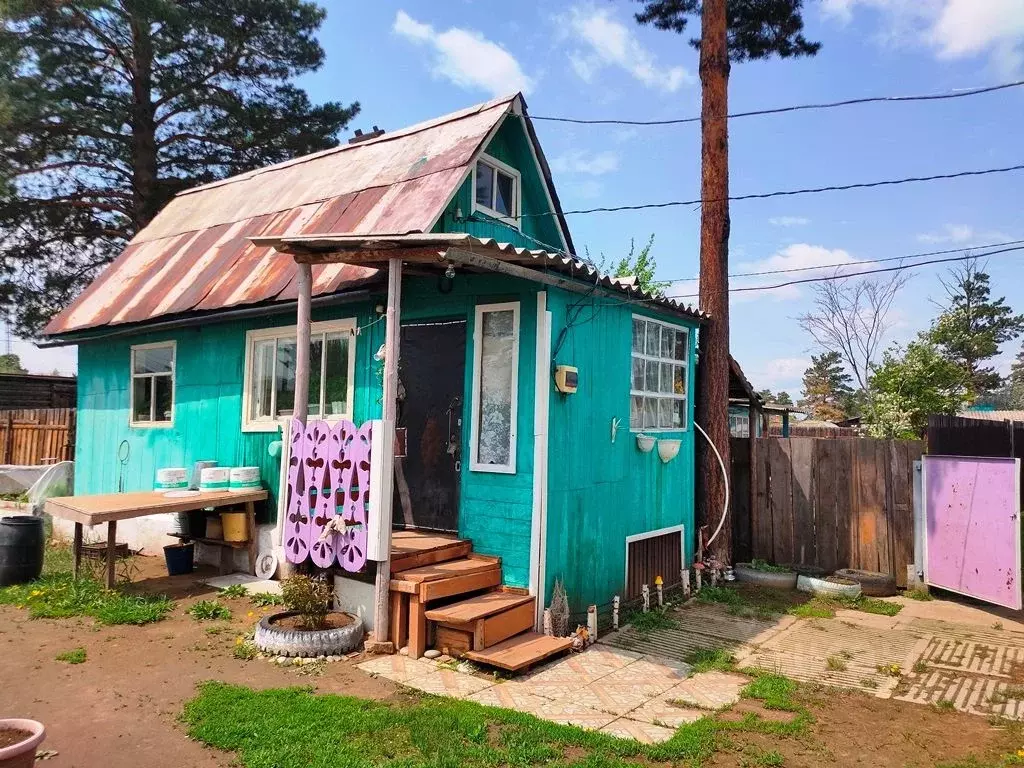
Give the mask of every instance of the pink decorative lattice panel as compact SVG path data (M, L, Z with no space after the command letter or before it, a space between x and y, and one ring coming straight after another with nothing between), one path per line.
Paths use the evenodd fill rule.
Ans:
M357 428L352 422L342 420L332 427L324 421L312 420L305 425L292 421L291 442L292 456L289 464L284 545L287 560L298 564L310 558L316 566L327 568L337 561L346 571L358 571L365 565L368 533L367 512L370 493L370 476L372 421ZM334 520L340 515L344 523L343 527ZM325 534L325 528L333 522L332 529Z

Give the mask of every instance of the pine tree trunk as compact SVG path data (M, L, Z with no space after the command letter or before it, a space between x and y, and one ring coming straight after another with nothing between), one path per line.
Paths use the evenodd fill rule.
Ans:
M149 22L146 18L133 13L130 24L133 41L134 65L132 73L133 91L132 128L133 208L134 232L140 231L158 213L159 199L157 192L158 169L157 158L155 108L152 89L153 46Z
M729 351L728 243L730 227L728 195L728 83L730 65L728 55L726 0L704 0L702 7L702 25L699 72L702 86L702 200L700 266L700 308L711 315L711 321L702 329L700 337L698 419L721 455L728 473L730 466L730 450L728 418ZM727 480L723 480L716 457L705 441L698 439L698 474L703 480L703 493L698 496L698 514L709 538L718 526L725 501ZM731 515L727 515L721 531L707 553L723 564L731 563Z

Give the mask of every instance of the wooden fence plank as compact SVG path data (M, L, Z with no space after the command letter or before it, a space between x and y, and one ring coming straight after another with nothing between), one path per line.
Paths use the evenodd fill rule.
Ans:
M892 560L898 587L906 587L906 566L913 562L914 554L913 533L913 463L921 457L924 447L921 442L908 442L901 443L890 442L893 501L892 526Z
M0 411L0 463L8 464L35 465L73 459L74 449L75 409L28 409Z
M770 468L769 457L771 440L767 438L756 438L755 463L752 480L755 486L755 504L752 510L752 530L753 534L752 551L753 558L771 560L774 556L774 527L772 521L768 490Z
M851 528L856 512L856 486L855 482L854 449L855 441L849 440L838 441L834 451L835 475L836 561L839 567L847 567L851 561L852 550L851 543Z
M836 447L840 441L823 439L814 441L812 457L815 486L814 512L817 564L828 572L838 570L837 522Z
M813 449L816 438L795 438L790 441L790 455L792 470L792 497L794 540L793 563L801 565L812 565L817 563L817 551L814 514L813 459Z
M795 550L792 488L793 480L789 440L777 439L770 443L769 459L770 465L770 488L769 493L773 526L773 558L775 563L788 564L793 563Z

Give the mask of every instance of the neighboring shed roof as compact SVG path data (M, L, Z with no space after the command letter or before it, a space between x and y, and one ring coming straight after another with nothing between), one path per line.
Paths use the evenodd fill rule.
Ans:
M1024 422L1024 410L966 410L958 413L960 417L973 419L993 421L1011 421Z
M532 130L519 94L479 105L373 139L316 153L191 189L178 194L69 307L53 318L44 330L44 336L62 335L96 327L145 322L156 318L296 298L295 267L291 259L274 257L273 249L252 244L249 237L316 233L391 234L429 231L470 170L473 160L510 112L522 113L532 137ZM360 286L375 277L377 270L334 263L314 268L314 295L324 295ZM541 168L558 207L544 158L537 146Z

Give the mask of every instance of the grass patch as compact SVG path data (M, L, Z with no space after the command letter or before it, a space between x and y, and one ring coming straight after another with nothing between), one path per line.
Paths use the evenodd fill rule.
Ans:
M284 605L284 600L283 595L266 592L262 592L249 595L251 603L256 606L261 607Z
M903 597L914 600L921 601L931 601L935 599L929 592L924 589L916 588L918 589L908 589L903 593Z
M903 673L901 666L895 663L876 665L876 671L881 674L897 678L902 677Z
M672 618L662 609L653 608L645 613L641 611L631 614L627 619L627 623L635 629L640 635L645 636L656 630L673 629L678 627L678 622Z
M410 768L485 768L542 765L585 768L632 768L653 763L701 766L719 750L731 746L730 734L752 732L790 737L802 734L811 718L792 698L797 684L777 675L759 673L744 690L743 695L762 700L766 707L800 712L791 723L771 722L750 714L739 721L723 721L710 716L682 726L667 742L651 745L545 721L520 712L483 706L472 702L441 697L416 697L400 702L381 702L336 695L315 695L308 689L293 688L258 691L217 682L202 683L197 697L187 704L182 717L192 738L211 746L236 753L237 763L248 768L281 768L388 765ZM780 765L770 752L765 752L765 766Z
M240 660L244 660L248 661L257 658L260 652L257 646L241 637L237 637L233 652L233 657Z
M845 671L848 667L847 660L838 655L828 656L826 660L826 669L829 671Z
M756 558L751 561L750 566L751 569L756 571L770 573L791 573L791 569L783 566L773 565L762 559L756 559Z
M947 699L940 699L939 701L935 702L934 706L936 710L943 711L955 711L955 704L953 700Z
M229 620L231 617L231 610L216 600L202 600L192 605L187 611L190 616L197 621L210 620Z
M855 610L867 613L891 616L898 614L902 609L901 604L868 597L848 598L829 597L818 595L807 602L789 609L789 614L802 618L834 618L837 610L842 609Z
M824 601L816 598L804 603L793 607L788 611L792 615L801 618L834 618L835 614L835 609Z
M716 649L699 649L687 655L685 662L691 666L693 673L716 671L730 672L735 670L736 665L734 656L726 649L720 648Z
M173 609L173 602L162 596L142 596L125 594L117 590L108 590L97 581L84 577L75 580L69 572L58 571L45 574L39 579L31 583L0 588L0 603L27 609L31 618L65 618L81 616L89 616L104 624L114 625L125 624L141 625L161 620Z
M233 584L224 588L219 591L219 597L224 598L242 598L247 596L248 592L243 584Z
M85 649L80 647L58 654L55 658L56 660L70 664L80 664L85 662L87 658L87 653Z
M724 605L730 614L738 616L768 620L772 618L777 614L785 611L785 607L778 604L780 596L772 593L780 590L757 590L749 589L741 591L738 587L708 585L703 587L697 595L697 600L702 603Z

